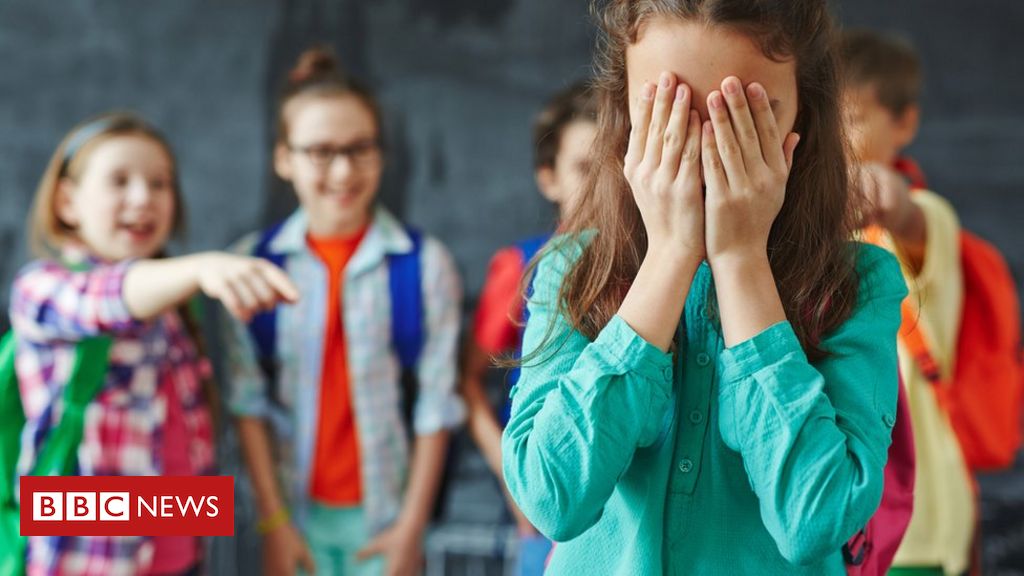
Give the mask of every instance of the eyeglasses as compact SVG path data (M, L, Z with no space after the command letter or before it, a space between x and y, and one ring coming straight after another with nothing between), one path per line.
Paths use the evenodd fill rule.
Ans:
M365 169L374 165L379 160L380 144L376 139L366 139L344 146L321 145L299 146L289 145L288 148L291 152L303 155L315 166L322 169L329 167L337 157L346 157L355 169Z

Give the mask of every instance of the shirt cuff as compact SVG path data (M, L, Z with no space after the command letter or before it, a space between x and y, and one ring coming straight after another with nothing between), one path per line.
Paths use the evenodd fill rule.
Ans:
M454 394L423 393L422 390L415 407L414 430L416 435L428 435L444 430L451 430L456 428L464 422L466 415L465 406L460 397Z
M782 362L788 356L796 354L806 363L806 358L799 341L789 322L784 320L769 327L753 337L721 352L718 360L720 373L724 382L737 382L750 378L760 370Z
M659 349L645 340L619 316L615 314L594 342L606 357L615 361L622 372L633 372L649 380L671 383L673 372L672 355Z

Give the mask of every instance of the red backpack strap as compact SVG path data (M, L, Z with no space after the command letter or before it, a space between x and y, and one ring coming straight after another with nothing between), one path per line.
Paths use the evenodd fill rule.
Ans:
M927 182L922 169L913 159L904 156L898 158L894 161L893 168L905 177L910 185L912 189L924 189L928 188Z

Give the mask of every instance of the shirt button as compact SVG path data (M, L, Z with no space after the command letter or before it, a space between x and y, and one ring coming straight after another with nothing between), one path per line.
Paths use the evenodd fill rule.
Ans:
M702 367L707 366L710 362L710 356L703 352L702 352L697 355L696 360L697 364Z
M688 473L693 469L693 464L691 460L686 457L679 462L678 466L679 470L683 473Z
M673 369L670 367L668 367L663 370L663 374L665 378L671 380L673 375Z
M703 413L697 410L693 410L689 415L689 419L692 424L700 424L704 418Z
M894 427L895 423L895 417L889 414L887 414L883 416L883 421L886 426L890 428Z

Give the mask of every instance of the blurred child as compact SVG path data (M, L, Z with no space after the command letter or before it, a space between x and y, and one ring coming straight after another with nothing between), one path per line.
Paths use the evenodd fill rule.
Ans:
M502 438L503 467L508 490L529 520L557 543L549 568L553 574L680 574L845 575L843 547L871 518L879 504L897 404L898 381L895 340L905 288L894 258L879 248L850 242L849 194L832 23L826 0L616 0L603 3L599 17L604 33L596 61L600 109L592 175L561 236L549 242L537 266L524 338L521 378L513 390L511 416Z
M504 483L501 465L501 430L508 418L508 403L503 401L500 417L496 416L484 388L485 378L493 357L510 353L518 353L521 345L523 315L522 280L529 261L551 236L545 235L527 239L498 251L491 260L474 321L473 335L467 344L463 370L463 393L467 403L469 430L495 475ZM543 196L558 206L560 222L571 212L590 167L590 153L596 131L596 102L589 87L581 82L556 95L538 116L534 124L535 178ZM520 535L519 574L525 576L543 573L544 563L551 543L534 529L509 499L510 507L515 515ZM514 385L518 370L509 374L509 385Z
M445 461L449 430L461 423L465 409L455 390L457 341L460 324L460 282L450 255L438 241L408 229L376 203L383 166L380 111L371 93L340 71L332 53L315 48L304 53L292 72L279 107L274 162L275 173L293 185L301 207L282 223L243 240L241 250L279 262L304 295L298 306L280 308L245 325L233 322L227 333L232 394L230 407L238 417L239 434L257 499L266 573L291 575L298 569L319 574L416 574L420 568L424 530L431 517ZM409 325L417 342L408 347Z
M942 374L949 374L954 366L964 294L960 247L960 223L951 205L933 192L919 188L912 195L910 178L921 181L909 160L899 156L918 134L921 73L918 57L911 46L899 39L867 31L850 31L843 34L841 45L845 83L843 96L847 129L859 169L859 181L867 203L862 223L883 231L875 240L899 257L915 312L907 321L915 323L930 344L930 352ZM960 574L969 568L972 539L976 528L977 512L971 477L953 428L926 374L902 337L899 346L899 363L910 406L917 461L913 514L890 574Z
M203 386L209 370L178 307L199 290L222 301L234 315L246 317L281 300L294 301L297 291L280 270L266 261L222 253L205 253L173 258L161 258L170 235L182 226L184 212L174 156L166 140L152 127L131 114L107 114L78 126L58 147L44 174L35 199L31 232L34 249L40 257L19 273L12 289L10 315L17 342L16 368L26 418L18 470L27 475L63 411L62 391L81 340L106 334L112 338L105 384L87 408L76 468L79 475L194 475L211 473L214 463L211 415ZM27 556L27 574L77 574L101 576L148 574L195 574L202 563L200 541L193 537L29 537ZM239 298L240 292L252 289L259 298Z

